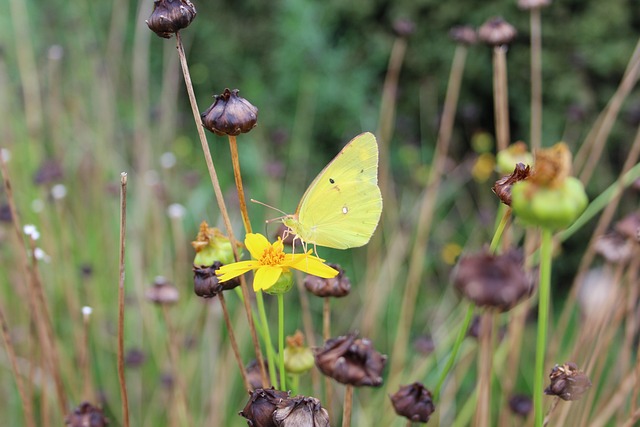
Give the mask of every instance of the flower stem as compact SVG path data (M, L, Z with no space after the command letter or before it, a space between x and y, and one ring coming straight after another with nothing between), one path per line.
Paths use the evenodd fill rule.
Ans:
M120 225L119 277L118 286L118 305L119 309L118 314L118 361L117 365L121 394L123 417L123 426L129 427L129 411L128 400L125 376L124 351L124 313L125 297L124 290L125 268L125 248L126 226L126 202L127 174L123 172L121 175L121 195L120 202L121 206Z
M274 387L277 386L277 382L276 371L274 360L273 348L270 335L266 313L264 305L263 292L258 290L256 293L256 300L258 308L260 319L264 329L264 337L267 353L267 359L269 371L269 375L271 383Z
M235 260L239 261L239 256L237 248L237 241L234 235L215 167L211 155L199 112L182 42L180 32L176 32L177 49L188 95L198 134L215 195L226 230L234 255ZM244 306L255 352L257 361L260 368L263 386L268 387L268 380L264 364L263 355L261 350L251 312L249 292L245 277L240 275L240 280Z
M352 400L353 398L353 386L348 384L345 389L343 412L342 427L350 427L351 425Z
M286 390L286 382L284 362L284 294L280 292L277 296L278 302L278 328L279 332L278 337L278 348L280 379L280 390Z
M236 187L238 192L238 196L241 213L246 233L252 233L252 229L248 214L242 180L237 146L236 137L229 134L229 142Z
M541 19L540 8L532 8L530 11L531 51L531 147L533 152L541 148L542 114L542 97L541 34Z
M291 386L290 384L291 390L291 395L295 397L298 393L299 383L299 377L301 377L297 374L292 374L291 377Z
M538 316L538 327L535 364L534 395L535 427L543 427L543 407L542 402L543 398L544 368L544 360L546 348L548 314L550 302L550 286L551 264L552 240L552 232L548 229L543 229L540 251L539 305Z
M504 205L500 204L501 209L499 210L504 212L495 232L490 245L490 253L495 254L502 237L504 230L509 219L511 215L511 208L509 207L503 208Z
M246 370L242 361L238 345L232 325L230 317L223 293L225 292L219 292L218 297L223 313L223 315L229 336L230 341L234 355L238 364L245 389L249 390L251 387L249 382L247 376Z
M494 95L494 106L496 131L497 147L498 151L506 149L510 142L508 99L507 70L506 55L507 49L507 45L500 45L493 48L493 65L494 71L493 75Z

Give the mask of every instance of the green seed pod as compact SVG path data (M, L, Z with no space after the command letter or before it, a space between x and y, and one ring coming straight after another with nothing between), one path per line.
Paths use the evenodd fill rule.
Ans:
M289 291L293 286L293 274L289 271L287 271L282 273L274 285L265 290L266 293L273 295L283 294Z
M533 155L529 152L525 143L521 141L512 144L505 149L497 153L496 158L496 168L499 174L504 175L511 174L518 163L521 163L527 166L533 165Z
M526 223L549 229L560 229L568 227L584 210L589 202L582 183L576 177L567 177L558 186L548 187L539 186L527 180L515 183L511 189L512 201L511 206L514 212L518 216Z
M196 266L210 266L217 261L224 265L233 263L235 261L232 246L228 238L215 228L210 228L207 223L203 221L195 241L191 242L196 252L196 255L193 264Z

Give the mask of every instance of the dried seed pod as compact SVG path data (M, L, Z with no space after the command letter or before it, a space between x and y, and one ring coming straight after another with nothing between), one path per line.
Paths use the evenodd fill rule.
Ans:
M630 240L639 242L638 237L640 234L640 210L627 215L615 224L615 230Z
M405 417L414 422L428 423L430 417L435 411L435 405L432 399L432 393L419 382L401 387L394 395L390 396L392 404L397 414Z
M310 292L319 297L343 297L349 294L351 289L350 279L344 274L345 272L338 264L327 264L331 267L335 269L339 272L336 277L327 279L318 277L313 275L307 275L304 280L305 288Z
M160 305L165 304L169 305L177 302L179 298L179 292L177 288L165 278L161 276L156 277L152 286L145 291L145 296L148 301Z
M218 278L214 272L224 265L217 261L210 266L199 267L195 265L193 267L194 279L194 290L196 295L206 298L211 298L217 296L220 292L233 289L240 285L240 279L236 278L220 283Z
M173 34L182 29L188 27L195 17L197 13L194 5L188 0L154 0L154 8L149 18L146 22L149 28L159 36L165 38L170 38Z
M633 242L619 233L614 231L598 237L594 244L595 251L609 262L612 263L619 263L628 261L630 259L633 252Z
M285 399L276 405L277 407L273 415L273 419L278 427L330 427L328 413L321 405L320 401L314 397L296 396L296 397Z
M209 227L206 221L202 221L199 228L195 241L192 241L191 244L196 252L193 264L197 266L211 266L215 260L223 264L229 264L235 261L233 249L229 239L219 230L213 227ZM239 250L243 246L238 243L237 246ZM238 251L240 256L242 251Z
M393 22L393 29L395 34L399 37L403 37L405 38L411 36L415 31L415 24L412 20L406 19L398 19Z
M531 294L533 287L533 280L524 272L522 255L519 251L511 250L498 256L487 252L461 257L452 274L454 285L457 291L474 302L477 306L491 307L503 312L509 310Z
M243 410L238 414L248 420L248 425L252 427L278 427L279 425L274 421L273 417L278 405L289 399L289 393L272 389L263 389L259 388L250 393L251 397Z
M426 356L432 353L435 349L435 343L431 335L421 335L414 340L413 345L414 349L418 352Z
M202 121L205 128L220 136L227 135L236 136L242 133L248 132L256 126L257 122L258 109L245 99L238 95L239 89L229 90L227 87L222 94L214 96L215 100L211 106L201 114Z
M127 367L137 368L143 365L146 360L146 356L145 352L140 349L136 348L132 348L126 352L125 356L124 361Z
M522 395L512 395L509 400L509 407L513 413L522 417L525 418L530 414L533 409L533 401L530 396Z
M479 39L485 43L494 46L499 46L508 44L516 37L517 33L515 28L501 17L492 17L479 28L478 33Z
M376 387L381 385L383 380L381 376L387 357L381 354L374 349L371 341L365 338L357 338L357 334L354 333L327 340L323 347L315 350L315 363L322 373L341 383L357 386L371 386Z
M498 180L492 188L492 191L496 194L503 204L511 207L511 189L514 183L527 179L530 173L530 167L526 166L522 163L517 163L512 175L504 176Z
M33 179L34 184L39 185L43 185L48 184L62 180L64 175L63 170L61 164L57 160L53 159L49 159L42 162Z
M473 27L464 25L466 26L453 26L449 32L449 37L457 43L468 45L472 45L477 43L478 39L478 35L476 31Z
M517 4L520 9L527 10L534 9L538 9L546 7L551 4L551 0L518 0Z
M263 388L261 372L260 368L256 360L254 358L245 368L246 372L248 381L251 387L251 391ZM264 366L268 377L269 372L268 365L265 362Z
M586 374L579 369L575 363L569 362L562 365L555 365L549 376L551 383L543 392L548 395L554 395L566 401L572 401L580 399L583 394L592 386L591 382Z
M74 411L65 417L65 426L76 427L101 427L109 425L108 420L104 415L103 411L87 402L82 402Z

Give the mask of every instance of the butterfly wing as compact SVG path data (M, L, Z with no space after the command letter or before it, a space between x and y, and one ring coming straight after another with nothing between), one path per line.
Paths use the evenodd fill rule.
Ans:
M303 196L296 212L298 227L294 231L303 241L321 246L343 249L362 246L369 241L378 224L382 209L382 199L380 190L377 184L378 162L378 147L374 135L370 133L364 133L351 140L331 162L316 177Z

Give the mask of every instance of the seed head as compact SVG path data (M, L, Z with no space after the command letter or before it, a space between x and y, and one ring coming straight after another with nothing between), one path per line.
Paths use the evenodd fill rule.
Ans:
M415 23L408 19L398 19L393 22L393 29L395 33L398 37L401 37L405 38L411 36L415 31Z
M517 32L515 28L501 17L493 17L487 21L479 28L478 33L479 39L486 44L494 46L499 46L509 44L514 39L517 34Z
M289 399L289 393L272 389L265 389L259 388L250 393L251 397L243 410L238 414L248 420L248 425L252 427L278 427L273 418L278 405L284 401Z
M331 267L335 269L339 272L336 277L327 279L312 275L307 275L304 280L305 288L310 292L319 297L343 297L349 294L351 289L350 279L344 274L345 272L338 264L327 264Z
M631 240L640 243L640 211L636 211L629 214L616 223L615 230L622 235Z
M625 262L631 258L633 251L634 242L616 231L599 236L594 244L595 251L610 263L618 263Z
M523 10L538 9L546 7L551 4L551 0L518 0L518 7Z
M256 360L254 359L245 367L247 378L251 387L251 391L263 388L261 372L260 368ZM268 366L265 362L264 367L266 372L269 372Z
M160 305L166 304L167 305L173 304L177 302L179 298L179 292L177 288L165 278L161 276L156 277L152 286L148 288L145 294L146 299L150 302Z
M530 414L533 408L533 401L530 396L522 395L513 395L509 400L509 407L513 413L522 417L525 418Z
M435 411L435 405L432 399L432 393L419 382L401 387L394 395L390 396L392 404L397 414L405 417L414 422L428 423L430 417Z
M192 241L191 243L196 252L193 264L199 267L212 265L214 261L218 261L223 264L229 264L235 262L233 248L228 238L216 228L209 227L206 221L202 221L195 241ZM242 247L238 244L238 248Z
M308 347L304 345L304 335L299 330L292 336L286 338L287 344L284 350L284 363L286 371L295 374L301 374L310 370L314 365L315 361L313 351Z
M472 45L477 43L478 39L478 35L476 31L473 27L464 25L464 26L453 26L449 32L449 37L457 43L468 45Z
M533 165L533 157L526 144L522 141L518 141L508 146L506 149L498 151L496 156L497 172L503 175L511 173L515 165L522 162L525 166L529 166Z
M245 99L238 95L239 89L229 90L227 87L222 94L214 96L215 100L211 106L201 114L202 121L205 128L220 136L229 135L236 136L242 133L247 133L257 125L257 119L258 109Z
M381 354L374 349L371 341L365 338L357 338L357 334L353 333L348 335L327 340L323 347L315 350L315 363L322 373L341 383L357 386L371 386L376 387L382 384L382 373L387 357Z
M552 383L543 392L548 395L554 395L566 401L572 401L580 399L583 394L592 386L591 382L586 374L579 369L575 363L569 362L562 365L555 365L549 376Z
M193 265L194 281L194 290L196 295L205 298L212 298L218 295L220 292L233 289L240 285L240 278L235 278L221 283L215 273L223 264L217 261L215 261L212 266L204 266L200 267Z
M277 407L273 415L273 419L278 427L329 427L329 414L321 405L320 401L313 397L297 396L289 399L284 399L276 405Z
M187 27L195 18L197 13L194 5L188 0L154 0L154 7L152 13L146 22L149 28L159 36L167 39L180 30Z
M65 417L65 426L76 427L103 427L109 424L107 419L101 409L93 406L87 402L82 402L74 411Z

